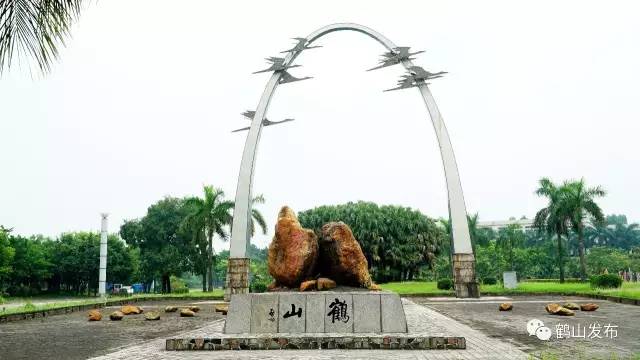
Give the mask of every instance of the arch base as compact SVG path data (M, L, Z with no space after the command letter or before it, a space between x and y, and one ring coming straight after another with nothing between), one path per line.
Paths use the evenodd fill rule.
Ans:
M455 254L454 252L452 259L452 263L454 278L454 289L457 298L479 298L480 296L478 283L476 279L475 266L475 258L473 254Z
M225 282L224 300L229 302L232 294L244 294L249 293L249 278L250 258L229 258L227 272Z

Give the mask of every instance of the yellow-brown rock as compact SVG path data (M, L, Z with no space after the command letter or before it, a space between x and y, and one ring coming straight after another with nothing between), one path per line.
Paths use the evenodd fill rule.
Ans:
M200 311L200 307L198 306L189 306L188 309L194 312L195 313L196 313Z
M571 316L575 315L575 313L571 310L557 304L553 303L554 304L548 304L545 308L547 312L554 315Z
M125 315L139 314L143 312L143 311L140 307L132 305L124 305L123 307L122 305L120 312L121 312Z
M292 288L297 288L303 280L313 276L318 255L318 242L317 237L312 230L302 228L293 210L286 206L279 211L278 220L275 229L275 234L269 247L268 256L268 266L269 272L278 285L283 285Z
M164 310L164 311L168 313L172 312L176 312L178 309L178 307L176 306L166 306Z
M223 303L225 304L216 304L214 307L215 312L219 312L223 314L223 315L227 315L228 311L229 304L227 303Z
M546 305L545 309L548 313L553 314L554 314L559 311L559 309L562 307L558 304L553 303L551 304Z
M338 284L343 285L368 288L372 286L372 281L368 269L368 264L366 259L359 244L354 237L352 232L348 225L342 222L332 222L322 226L322 235L319 241L319 252L318 265L321 274L335 280Z
M579 305L578 305L574 303L566 303L562 306L565 308L572 310L578 310L580 309Z
M122 320L122 319L125 315L120 311L114 311L110 315L109 314L110 320L114 321L118 321Z
M379 285L372 282L370 286L369 285L368 289L374 291L379 291L383 289L379 286Z
M307 281L303 281L300 285L299 291L308 291L313 290L316 288L317 282L316 280L309 280Z
M599 307L600 306L594 303L586 303L588 304L583 304L580 306L580 310L583 311L594 311L598 309Z
M181 309L180 312L180 316L183 317L194 317L196 313L189 309Z
M317 289L322 291L323 290L327 290L332 289L336 287L336 282L328 278L327 278L322 277L317 279Z
M146 320L160 320L160 316L159 312L153 311L152 311L145 313L144 316Z
M92 310L88 312L88 320L91 321L99 321L102 319L102 315L100 311L96 310Z
M501 303L499 306L499 311L510 311L514 308L513 307L512 303Z

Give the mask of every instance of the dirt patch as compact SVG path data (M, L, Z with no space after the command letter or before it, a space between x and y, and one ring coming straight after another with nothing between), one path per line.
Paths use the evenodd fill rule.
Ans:
M431 308L490 336L505 341L509 341L525 352L538 356L542 353L556 355L562 359L595 359L628 358L640 353L640 343L637 339L640 334L640 306L628 305L605 301L578 297L560 296L512 296L513 311L497 311L501 300L458 301L454 299L412 298L412 301ZM547 303L558 303L562 304L567 302L584 303L592 302L600 305L600 309L594 312L584 312L577 310L575 316L560 316L548 314L544 308ZM527 334L526 323L532 319L541 320L545 326L551 329L552 337L548 342ZM568 337L557 338L557 326L565 329L566 325L575 332ZM602 326L600 334L601 338L595 337L589 338L591 324L598 324ZM605 335L605 325L611 324L617 332L616 337L611 333ZM585 338L573 336L581 335L586 331Z
M113 306L100 309L103 315L102 321L91 322L87 321L87 312L79 312L61 315L57 315L39 319L0 324L0 359L85 359L89 357L104 355L118 348L135 344L159 337L168 337L177 332L195 329L206 325L215 320L223 318L219 313L215 313L213 304L196 301L166 301L134 303L147 311L158 311L161 315L160 321L146 321L143 314L126 316L122 321L110 321L107 315L121 307ZM164 314L164 307L168 305L183 307L190 305L198 305L201 309L194 318L184 318L179 316L179 312Z

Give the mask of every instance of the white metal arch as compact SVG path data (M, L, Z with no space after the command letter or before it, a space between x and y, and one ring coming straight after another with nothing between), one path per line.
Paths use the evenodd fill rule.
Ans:
M237 185L230 250L230 258L240 259L245 258L250 237L252 185L257 148L261 133L264 118L271 100L279 83L281 72L274 72L266 85L252 121L246 140ZM467 220L466 208L455 157L448 133L432 94L425 83L421 83L418 87L429 113L439 144L447 185L449 212L452 227L453 247L453 254L473 254ZM386 37L372 29L358 24L350 23L338 23L323 27L310 34L307 38L309 44L329 33L336 31L354 31L362 33L381 43L389 52L397 46ZM290 52L285 59L285 64L291 64L301 52ZM407 69L414 65L410 60L406 60L401 63Z

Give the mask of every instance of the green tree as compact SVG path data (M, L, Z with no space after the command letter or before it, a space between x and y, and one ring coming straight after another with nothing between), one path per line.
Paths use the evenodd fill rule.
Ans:
M15 252L15 251L10 245L9 237L10 229L7 229L0 225L0 295L1 297L5 289L5 283L8 279L12 272L12 264Z
M198 253L199 257L198 266L203 277L203 288L209 291L213 291L215 260L216 262L215 253L213 247L213 237L215 233L224 241L228 240L229 235L226 228L232 224L233 217L231 212L234 207L234 202L224 199L225 195L223 191L212 186L204 186L203 190L204 194L204 198L194 197L186 199L186 205L190 208L190 212L184 221L184 225L192 235L193 240L199 250ZM260 226L264 234L266 234L266 223L261 213L252 206L251 227L251 237L255 234L256 223ZM264 197L260 195L252 199L252 205L264 203Z
M140 254L140 272L141 280L148 286L154 280L160 278L161 282L161 291L167 293L171 292L170 275L177 275L192 268L192 240L190 234L183 231L181 225L189 213L189 208L185 204L185 200L172 197L167 197L148 207L146 214L143 218L125 221L120 230L120 235L130 246L139 248Z
M409 280L416 278L426 266L430 268L435 264L435 259L446 237L444 230L437 225L434 221L418 211L403 207L395 206L379 206L374 203L361 201L356 203L351 202L346 204L329 206L322 206L309 210L303 211L298 214L300 223L306 228L310 228L319 233L323 225L331 221L342 221L350 226L364 253L374 280L379 282Z
M570 215L564 200L565 187L556 185L549 178L542 178L539 182L539 187L535 193L539 196L548 198L548 205L537 212L534 219L534 225L539 231L544 232L550 235L556 235L557 239L557 259L560 276L560 282L563 283L565 278L564 255L562 240L562 235L567 235L570 222Z
M57 58L59 44L64 45L65 37L69 36L71 25L78 18L82 5L83 0L1 0L0 5L0 73L6 68L10 68L13 57L16 53L30 57L36 61L41 71L45 72L49 70L53 59Z
M585 255L584 233L587 220L594 225L604 225L605 218L603 212L596 202L595 198L606 196L606 192L599 186L593 187L587 187L583 178L582 180L566 182L563 186L566 190L564 192L565 196L566 208L569 213L569 219L572 227L577 235L579 256L580 260L581 279L585 280L587 276L587 269Z
M43 282L49 279L51 275L52 264L51 264L43 242L51 240L38 236L33 236L30 238L19 236L11 236L11 245L15 250L15 254L13 262L13 272L11 282L14 294L24 292L27 296L30 292L29 290L39 291ZM22 291L22 289L27 289L27 291Z
M513 271L515 270L514 259L514 250L522 245L524 241L525 236L522 230L520 225L516 224L511 224L506 227L499 230L497 240L498 244L505 253L510 270Z

